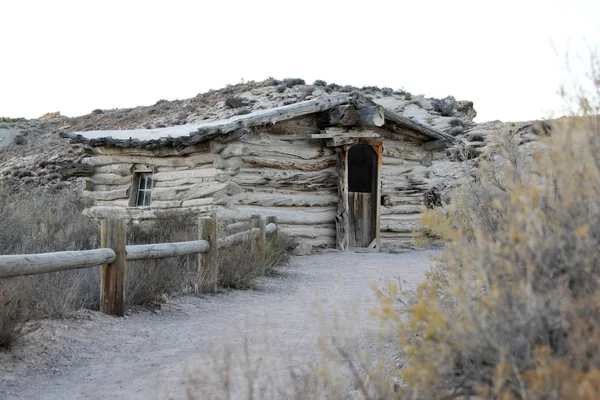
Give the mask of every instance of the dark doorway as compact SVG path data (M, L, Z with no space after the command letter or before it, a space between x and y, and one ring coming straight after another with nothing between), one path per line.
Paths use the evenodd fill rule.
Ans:
M373 146L366 144L359 144L349 148L348 159L348 194L349 216L349 246L359 248L375 247L377 235L378 201L379 184L378 179L379 157Z

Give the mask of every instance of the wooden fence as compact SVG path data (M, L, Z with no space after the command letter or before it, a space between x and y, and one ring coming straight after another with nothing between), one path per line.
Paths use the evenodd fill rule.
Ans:
M101 220L101 249L18 255L0 255L0 278L4 278L47 273L100 266L101 270L100 279L100 311L108 315L123 316L125 309L125 278L127 266L126 261L166 258L194 254L198 254L198 273L199 285L208 286L212 290L216 289L218 273L218 251L251 239L255 243L257 256L263 258L268 235L270 240L275 240L278 232L277 217L269 217L265 220L259 215L252 215L251 220L251 228L222 238L217 238L217 219L212 217L203 217L199 219L199 233L197 241L136 245L126 245L126 220ZM243 222L231 225L243 226Z

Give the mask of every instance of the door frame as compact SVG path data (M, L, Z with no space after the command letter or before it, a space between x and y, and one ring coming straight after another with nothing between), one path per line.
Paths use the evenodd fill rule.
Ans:
M383 145L381 141L369 139L359 139L353 144L336 147L337 158L338 182L338 209L336 215L336 248L341 251L372 252L377 252L380 248L380 215L381 191L382 159ZM351 147L358 144L371 146L377 156L377 165L375 199L375 238L367 248L349 247L349 215L348 182L348 152Z

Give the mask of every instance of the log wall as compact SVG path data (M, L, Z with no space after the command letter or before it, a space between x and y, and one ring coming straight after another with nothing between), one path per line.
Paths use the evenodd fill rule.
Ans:
M269 127L254 128L250 133L229 142L227 137L214 139L210 144L190 146L178 152L174 149L162 152L160 157L153 157L150 151L137 148L90 148L92 153L87 163L95 167L95 174L89 178L85 193L95 204L86 211L89 215L99 218L153 219L159 210L181 209L202 214L216 213L219 219L244 220L254 214L278 216L281 231L291 236L296 243L304 242L321 247L335 247L337 198L337 158L334 148L327 147L324 139L311 139L311 134L319 134L316 117L312 115L281 122ZM380 136L383 143L383 157L381 197L381 248L406 244L410 241L413 228L423 209L423 193L435 183L428 166L422 162L430 153L423 150L421 141L405 136L381 130L373 133ZM151 207L130 207L131 187L135 165L152 168L154 182Z

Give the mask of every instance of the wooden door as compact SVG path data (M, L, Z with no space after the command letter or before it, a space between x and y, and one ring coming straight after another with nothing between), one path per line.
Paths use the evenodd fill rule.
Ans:
M379 249L379 209L380 185L381 144L374 144L360 143L349 148L347 159L348 177L348 244L350 248L368 248Z

